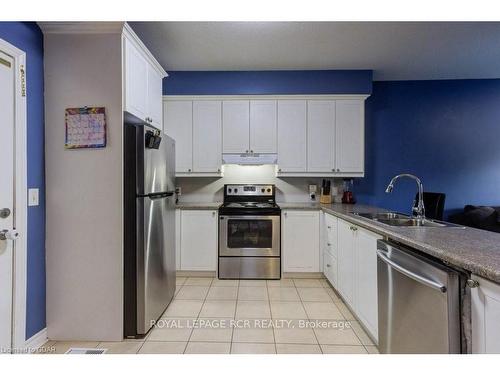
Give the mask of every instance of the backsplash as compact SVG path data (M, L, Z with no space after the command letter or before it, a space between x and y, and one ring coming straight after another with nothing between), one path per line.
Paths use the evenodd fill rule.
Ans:
M185 177L176 179L176 186L182 188L182 194L179 198L179 202L217 202L223 200L223 188L224 184L272 184L276 185L276 198L277 202L310 202L309 195L309 184L316 184L318 187L318 193L316 201L319 201L319 191L321 187L322 178L291 177L281 178L276 177L275 169L275 165L246 166L236 165L224 165L224 177L220 178L200 177ZM338 187L338 194L341 194L342 178L332 179L332 187ZM335 188L332 193L335 194Z

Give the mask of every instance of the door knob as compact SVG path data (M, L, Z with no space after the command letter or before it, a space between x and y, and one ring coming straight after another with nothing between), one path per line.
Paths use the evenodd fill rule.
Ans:
M19 234L17 230L3 230L1 231L0 232L0 240L16 240L19 236Z
M0 209L0 218L3 218L4 219L9 217L11 212L12 211L8 208L2 208L4 209Z

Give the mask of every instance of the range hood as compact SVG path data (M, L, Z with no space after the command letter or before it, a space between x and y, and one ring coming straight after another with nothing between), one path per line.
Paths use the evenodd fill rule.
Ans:
M223 164L253 165L276 164L277 162L277 154L270 154L248 153L244 153L240 154L223 154L222 158Z

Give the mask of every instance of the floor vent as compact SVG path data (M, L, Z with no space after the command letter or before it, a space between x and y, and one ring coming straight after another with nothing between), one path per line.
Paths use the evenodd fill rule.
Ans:
M105 354L107 350L107 349L86 348L71 348L64 354Z

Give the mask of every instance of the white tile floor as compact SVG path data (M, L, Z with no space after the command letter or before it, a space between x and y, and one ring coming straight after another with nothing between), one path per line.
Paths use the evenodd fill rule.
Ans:
M378 353L377 348L326 280L322 279L285 279L274 281L229 280L195 277L178 277L176 295L157 326L142 340L127 340L122 342L48 342L44 347L45 352L64 353L69 347L107 348L109 353L121 353L126 354L139 353L188 354L192 353L225 354L355 354Z

